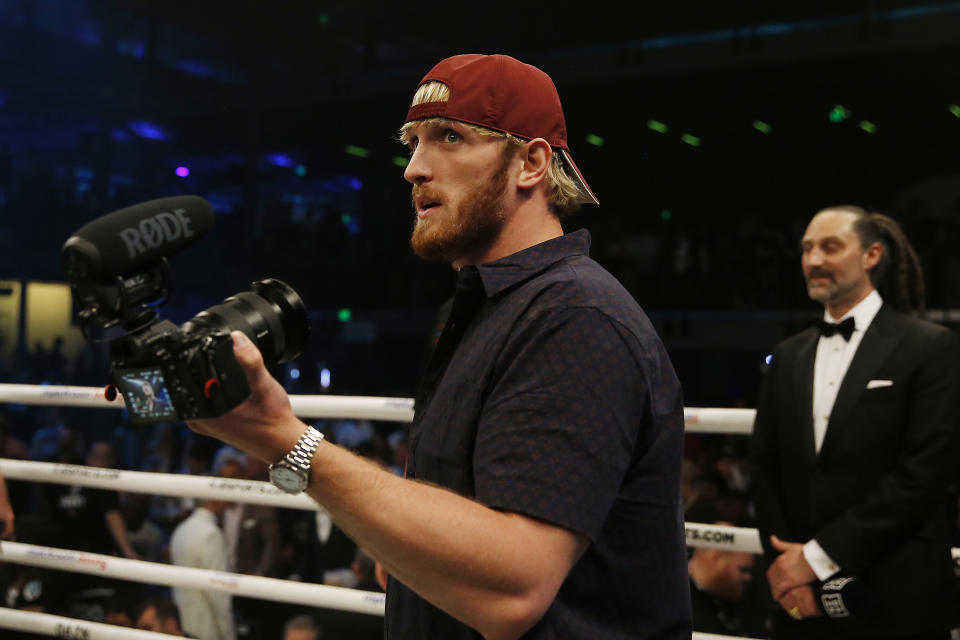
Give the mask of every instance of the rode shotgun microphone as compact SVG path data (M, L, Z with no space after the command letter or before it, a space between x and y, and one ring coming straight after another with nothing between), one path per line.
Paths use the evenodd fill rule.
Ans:
M84 281L102 282L109 279L145 270L197 240L213 227L215 213L209 202L197 196L188 195L156 199L128 207L103 216L85 225L67 240L62 251L68 278L71 282Z
M300 355L309 332L309 317L301 297L284 282L268 278L202 312L181 326L159 318L157 309L166 299L170 290L167 257L194 242L213 227L214 211L208 202L197 196L180 196L149 201L103 216L80 229L64 243L63 251L78 321L87 341L110 344L112 383L105 388L108 399L121 392L132 420L147 423L200 419L224 415L251 395L246 376L234 357L231 330L240 330L256 343L268 364L285 362Z

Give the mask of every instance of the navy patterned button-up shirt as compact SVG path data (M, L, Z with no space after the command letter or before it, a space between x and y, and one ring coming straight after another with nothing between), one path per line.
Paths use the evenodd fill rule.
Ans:
M438 484L496 509L524 514L587 536L591 544L571 571L544 618L524 637L534 639L585 639L690 638L690 607L679 480L684 428L681 388L663 345L640 307L614 278L588 256L589 232L578 230L493 262L461 269L450 315L438 340L420 390L410 440L407 476ZM392 579L387 596L387 638L395 639L451 640L481 637Z

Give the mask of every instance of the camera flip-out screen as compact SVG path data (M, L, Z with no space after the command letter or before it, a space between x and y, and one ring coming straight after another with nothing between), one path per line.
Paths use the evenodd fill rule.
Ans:
M115 384L123 395L132 420L154 422L167 421L176 421L178 417L169 394L163 374L159 366L133 369L115 370Z

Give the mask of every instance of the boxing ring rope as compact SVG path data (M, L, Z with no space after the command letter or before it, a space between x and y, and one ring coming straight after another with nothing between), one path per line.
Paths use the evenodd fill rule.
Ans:
M3 542L0 547L5 562L76 572L168 586L201 589L257 598L383 616L385 594L344 588L294 582L269 578L183 567L13 542ZM49 615L0 608L0 628L8 628L62 637L103 638L109 640L128 637L148 639L156 637L152 632L145 635L122 635L130 629ZM693 640L734 640L730 637L695 632Z
M357 396L296 395L290 397L292 407L297 416L304 418L344 418L402 422L411 422L413 417L413 399L381 397ZM103 387L91 387L46 385L0 384L0 403L12 403L33 405L123 409L125 406L120 395L111 401L106 399Z
M0 472L6 479L74 485L125 492L239 502L303 510L315 510L320 507L307 494L293 495L284 493L268 482L228 479L219 477L130 471L56 463L28 461L0 458Z
M4 608L0 608L0 628L79 640L168 640L172 637L166 634L65 617L45 613Z
M4 562L103 576L143 583L220 592L235 596L242 596L382 616L384 612L384 594L347 588L300 582L136 560L79 551L52 548L29 544L4 541L0 545Z
M0 472L6 479L72 485L126 492L230 501L304 510L315 510L323 508L305 494L292 496L281 491L268 482L226 479L221 477L129 471L55 463L17 460L0 458ZM757 553L761 552L757 529L687 522L687 545Z
M231 594L383 616L384 594L169 565L4 541L1 546L3 561L98 575L114 575L118 578L164 585L220 591ZM268 483L210 477L128 471L0 458L0 473L10 479L65 484L140 493L232 501L306 510L323 508L305 495L288 496ZM332 418L411 422L413 414L413 399L322 395L290 397L294 413L303 418ZM129 629L30 612L0 609L0 628L13 628L62 637L104 638L152 638L159 634L140 632L135 637ZM121 397L108 402L101 387L0 384L0 402L36 405L123 409ZM687 545L753 553L762 552L757 529L687 522L686 527ZM684 408L685 430L692 433L750 434L755 413L752 409ZM693 632L692 640L738 640L734 637ZM77 635L63 635L73 628L78 630ZM960 549L954 549L954 557L960 557Z
M411 422L413 418L413 399L384 397L316 395L291 395L290 400L294 413L302 418L362 419L398 422ZM107 400L102 387L8 384L0 384L0 403L9 403L50 406L66 406L96 408L125 408L120 395L111 401ZM756 411L749 409L702 408L684 408L686 430L691 433L750 434Z
M43 613L0 608L0 628L5 628L63 638L82 640L169 640L169 635L100 623L79 620ZM756 640L747 638L724 636L693 631L692 640Z

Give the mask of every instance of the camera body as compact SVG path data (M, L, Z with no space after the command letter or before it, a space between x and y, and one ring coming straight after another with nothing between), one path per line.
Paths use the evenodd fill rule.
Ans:
M249 398L250 392L245 373L234 357L231 330L241 330L261 351L266 363L285 362L299 356L309 331L307 314L302 301L293 289L277 279L266 279L252 283L250 291L241 292L200 313L180 327L169 321L151 318L142 326L111 342L112 384L123 396L133 421L143 423L210 418L222 415Z
M213 225L213 209L205 200L191 195L154 200L115 212L81 227L64 245L63 256L80 327L89 342L109 342L112 368L107 397L111 399L119 391L124 397L132 422L149 423L221 417L251 395L244 371L234 357L231 330L241 331L259 348L266 364L283 363L300 355L310 329L304 302L292 288L275 278L254 282L249 290L240 292L205 310L181 326L159 318L156 310L169 296L170 271L165 256L183 248Z
M217 330L188 332L167 321L160 321L139 332L111 345L112 374L113 384L124 397L131 416L138 422L191 420L221 416L250 396L250 391L245 375L234 357L232 339L227 331Z

